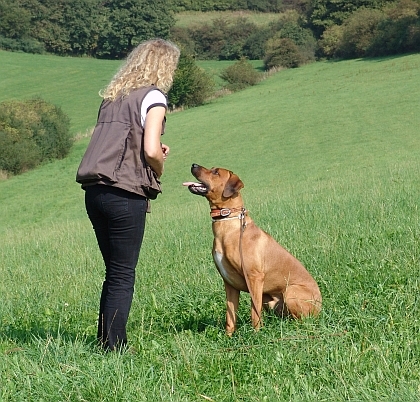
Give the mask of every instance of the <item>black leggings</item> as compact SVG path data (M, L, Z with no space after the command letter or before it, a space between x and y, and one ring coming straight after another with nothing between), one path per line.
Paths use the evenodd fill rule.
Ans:
M87 213L94 229L99 247L102 254L106 269L100 302L98 325L98 341L106 349L112 350L124 346L127 342L126 327L134 291L135 271L144 234L147 206L147 198L115 187L100 185L86 187L85 202Z

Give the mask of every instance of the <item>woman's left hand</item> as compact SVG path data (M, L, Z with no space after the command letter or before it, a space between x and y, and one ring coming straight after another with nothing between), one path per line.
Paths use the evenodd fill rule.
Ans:
M163 155L163 159L166 160L166 159L169 154L170 150L169 146L166 145L162 143L161 146Z

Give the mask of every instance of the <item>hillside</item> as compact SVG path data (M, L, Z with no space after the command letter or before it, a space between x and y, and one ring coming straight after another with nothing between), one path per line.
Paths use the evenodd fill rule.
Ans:
M189 177L189 168L192 162L208 165L221 165L236 171L244 177L247 191L258 193L262 178L270 191L281 192L289 186L296 187L298 191L308 191L308 186L328 186L331 181L341 181L366 175L367 178L383 177L386 170L418 160L419 140L417 133L420 117L416 110L416 94L420 79L420 55L413 55L396 58L315 63L299 69L283 71L256 86L245 91L222 98L202 107L168 115L168 129L165 139L172 149L164 178L164 195L156 201L156 205L176 205L180 202L195 203L178 184ZM1 82L0 99L38 95L61 106L70 115L73 133L83 133L94 125L99 99L97 92L112 75L119 64L114 62L85 59L73 59L16 54L16 61L7 54L7 63L2 64L2 75L7 78ZM63 203L67 195L72 200L82 196L75 187L74 174L87 143L87 138L77 143L68 159L1 183L3 208L14 208L20 203L9 196L20 197L28 182L32 183L31 192L36 182L54 180L59 169L61 179L56 185L65 187L65 192L59 191ZM54 198L54 186L43 184L49 188L48 196ZM72 201L69 212L77 208ZM23 188L16 192L20 182Z
M1 400L46 400L227 401L366 401L377 400L413 402L419 400L420 370L418 359L420 348L419 259L420 139L419 134L420 54L402 57L314 63L298 69L280 71L255 87L215 100L199 108L169 114L164 141L172 148L163 179L163 194L153 203L137 273L136 291L128 330L134 353L102 355L94 346L98 294L103 274L102 263L83 204L83 192L74 181L75 173L89 138L77 140L69 157L0 183L0 293L3 299L0 308ZM253 220L300 259L320 284L324 302L321 317L304 321L281 320L266 312L263 330L254 334L249 321L249 295L241 295L238 331L231 340L224 335L224 290L210 255L212 237L208 206L203 198L191 195L180 183L192 179L189 168L193 162L208 166L223 166L236 172L246 185L242 193ZM113 75L116 63L85 59L62 59L0 52L0 75L0 99L37 94L59 104L71 117L73 133L83 132L93 125L98 104L97 90Z

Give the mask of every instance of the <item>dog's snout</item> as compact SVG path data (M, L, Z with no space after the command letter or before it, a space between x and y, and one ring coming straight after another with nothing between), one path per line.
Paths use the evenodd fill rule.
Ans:
M200 165L193 163L191 167L191 172L194 176L194 172L196 172L200 169Z

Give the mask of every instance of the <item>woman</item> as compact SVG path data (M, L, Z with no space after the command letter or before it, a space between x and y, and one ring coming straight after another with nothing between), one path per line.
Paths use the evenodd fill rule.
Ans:
M98 116L98 120L88 147L79 167L76 179L85 191L85 202L87 213L93 226L106 269L100 301L98 328L98 341L105 350L113 350L127 344L126 328L134 290L135 272L144 233L146 214L149 210L149 200L157 196L149 188L155 186L164 170L164 162L169 153L169 147L161 143L160 138L164 131L167 102L165 94L170 89L179 58L179 50L173 43L160 39L153 39L140 44L129 54L125 63L101 94L103 99Z

